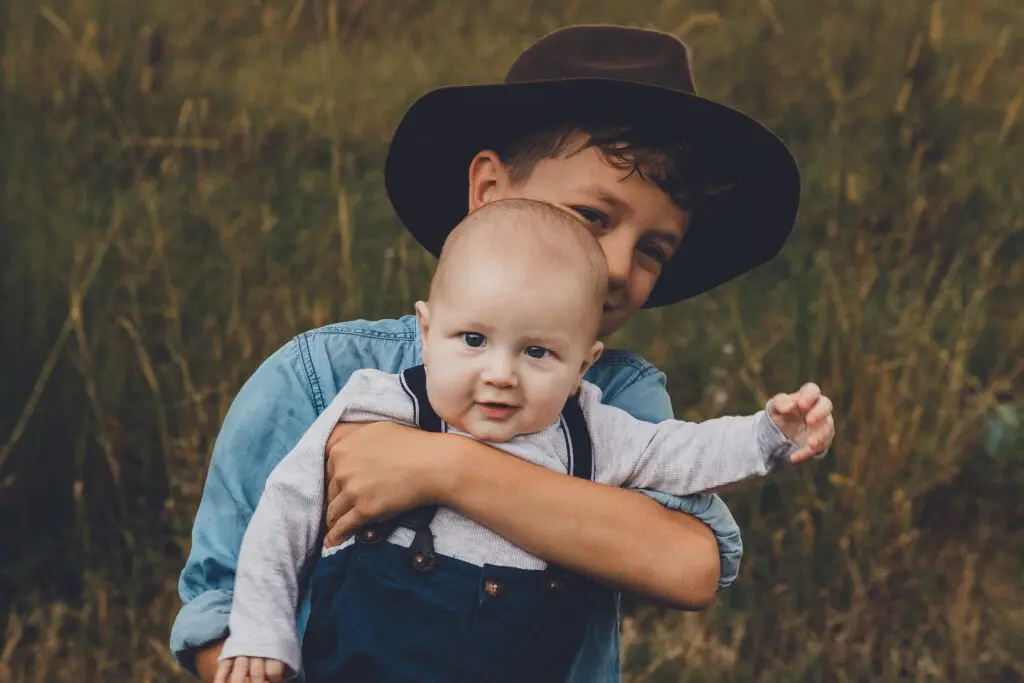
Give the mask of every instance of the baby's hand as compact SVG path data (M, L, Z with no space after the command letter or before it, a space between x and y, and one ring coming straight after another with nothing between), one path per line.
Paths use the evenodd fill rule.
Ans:
M824 454L832 443L835 433L834 419L832 415L832 401L827 397L822 395L820 388L812 383L807 383L795 394L778 394L769 401L768 414L776 425L789 440L802 447L791 456L791 462L797 464L813 456Z
M231 659L226 659L220 662L214 683L281 683L284 679L285 666L282 662L270 659L243 657L238 657Z

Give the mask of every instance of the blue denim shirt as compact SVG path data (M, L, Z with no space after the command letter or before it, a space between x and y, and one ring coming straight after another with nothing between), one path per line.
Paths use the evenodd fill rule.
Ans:
M394 320L358 321L330 325L299 335L264 362L242 388L229 409L215 447L193 531L191 551L178 586L183 605L174 623L169 644L180 666L194 673L196 650L226 636L239 549L245 530L270 474L357 369L370 368L396 373L421 363L419 330L413 315ZM602 389L604 402L624 409L639 419L656 422L673 417L663 374L641 358L621 350L607 350L585 377ZM619 682L618 595L609 591L591 624L570 680L581 683ZM682 498L644 491L662 505L691 514L708 524L718 539L721 561L720 590L735 581L742 552L739 530L726 505L716 495L699 495ZM308 584L298 611L298 632L302 634L309 612Z

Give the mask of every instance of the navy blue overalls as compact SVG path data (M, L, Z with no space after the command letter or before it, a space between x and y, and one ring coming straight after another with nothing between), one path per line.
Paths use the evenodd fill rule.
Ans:
M564 683L579 650L591 615L597 586L583 577L553 566L541 571L495 566L478 566L433 552L433 539L429 525L437 509L429 506L360 530L355 544L318 561L313 572L311 611L303 642L303 666L306 683L486 683ZM592 478L592 451L588 430L577 399L570 398L562 412L567 428L572 476ZM442 423L427 401L424 370L420 365L402 373L403 385L415 405L417 422L424 431L442 431ZM409 549L385 541L399 525L414 530L415 538Z

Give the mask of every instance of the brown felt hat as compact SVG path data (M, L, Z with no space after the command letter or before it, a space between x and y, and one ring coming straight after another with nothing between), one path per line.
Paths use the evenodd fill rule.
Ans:
M766 127L741 112L696 95L687 46L674 36L658 31L617 26L580 25L557 30L528 47L512 65L503 83L445 87L426 93L410 107L395 132L388 151L385 172L386 191L398 215L415 239L437 257L449 232L464 218L468 210L467 189L469 163L481 150L494 149L548 121L605 120L657 127L663 138L677 137L694 149L701 164L714 168L714 177L732 184L729 190L703 201L675 257L665 267L645 307L661 306L695 296L769 261L780 251L792 229L799 204L800 184L797 166L786 146Z

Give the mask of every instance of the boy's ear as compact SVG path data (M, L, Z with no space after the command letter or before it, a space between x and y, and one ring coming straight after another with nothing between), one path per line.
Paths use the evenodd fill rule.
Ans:
M491 150L483 150L476 155L469 166L469 184L468 211L471 213L487 203L501 197L508 182L506 170L497 153Z
M420 329L421 337L421 343L425 348L427 335L429 329L430 311L427 303L423 301L417 301L415 304L415 310L418 324Z
M604 346L601 341L595 341L584 361L579 372L579 381L582 381L584 375L594 363L596 363L603 351Z

